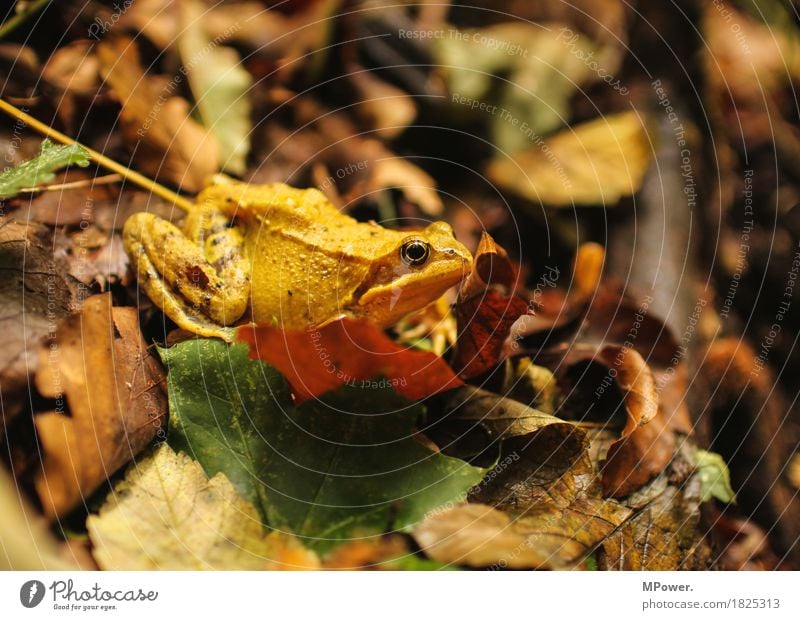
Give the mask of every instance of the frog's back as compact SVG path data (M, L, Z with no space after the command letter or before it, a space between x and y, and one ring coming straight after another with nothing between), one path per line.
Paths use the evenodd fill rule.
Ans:
M208 200L219 207L231 218L242 223L252 264L251 307L253 319L260 323L277 323L289 328L299 329L322 323L345 312L358 288L366 278L375 257L391 251L404 235L373 224L361 223L337 210L318 189L295 189L284 184L253 185L236 184L209 187L198 196L198 202Z

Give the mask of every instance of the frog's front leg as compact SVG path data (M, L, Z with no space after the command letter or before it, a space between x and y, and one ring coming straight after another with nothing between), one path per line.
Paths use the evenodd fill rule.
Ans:
M150 299L181 327L201 336L219 337L231 342L233 335L232 330L226 327L244 315L249 300L251 267L244 253L244 239L239 228L229 226L229 219L214 208L208 207L198 209L188 215L183 231L169 222L152 214L140 213L132 215L125 224L123 236L126 251L136 264L139 282Z

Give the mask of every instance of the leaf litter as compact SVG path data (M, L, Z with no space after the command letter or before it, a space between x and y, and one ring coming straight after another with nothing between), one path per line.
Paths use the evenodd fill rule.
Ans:
M3 422L14 437L33 431L43 447L40 467L24 457L14 471L27 480L39 510L50 520L85 516L94 560L104 569L448 568L649 569L706 568L714 562L699 506L734 499L727 469L719 455L694 448L686 406L686 360L670 371L674 340L658 317L646 315L647 335L628 348L623 343L636 304L605 278L605 253L597 243L579 245L570 281L534 290L531 261L500 246L485 229L474 240L475 265L453 308L458 335L444 356L403 347L381 330L343 320L323 327L317 337L266 326L240 328L241 345L194 339L159 349L163 370L150 349L172 326L143 302L137 317L134 283L121 277L128 265L119 255L119 222L108 223L102 203L120 200L124 211L152 208L128 189L102 197L87 210L61 210L62 200L34 198L25 221L17 192L47 183L60 168L88 163L80 148L44 145L38 158L3 173L2 267L12 276L4 282ZM613 36L555 8L548 29L529 23L487 23L485 33L535 54L475 53L469 25L444 23L444 13L431 13L434 27L458 28L465 35L428 46L388 40L338 41L330 23L338 2L304 2L277 12L248 2L223 10L186 2L179 18L143 0L121 17L133 40L116 29L95 46L70 41L42 62L24 45L15 52L63 98L57 117L69 127L88 106L121 122L116 132L98 123L88 128L87 143L103 144L140 171L191 194L220 170L253 181L319 185L336 205L365 217L398 222L454 217L458 192L474 196L474 221L495 227L505 243L516 212L534 218L542 203L553 215L564 207L615 205L638 192L650 163L650 119L630 112L573 115L575 89L600 81L581 57L593 52L621 71L625 18L607 6L601 13ZM479 126L503 152L469 150L451 136L418 158L413 149L416 127L445 110L449 127ZM461 155L510 196L501 217L492 214L490 195L459 180L455 186L434 162L438 147ZM351 70L352 93L311 92L306 86L338 64ZM584 377L588 368L616 371L600 406L588 414ZM453 94L495 104L531 129L528 136L498 114L484 118L450 99ZM358 15L340 18L349 29L378 28L381 21ZM49 233L58 226L59 243L71 260L48 249ZM564 54L563 28L583 31ZM29 380L38 388L31 406L22 401ZM448 69L431 72L420 59L438 59ZM771 77L777 68L762 57L756 69ZM728 528L762 541L746 523ZM331 352L332 373L319 357L319 345ZM97 228L78 242L85 221ZM730 562L748 563L743 546ZM430 103L447 92L447 105ZM26 330L13 329L24 313Z

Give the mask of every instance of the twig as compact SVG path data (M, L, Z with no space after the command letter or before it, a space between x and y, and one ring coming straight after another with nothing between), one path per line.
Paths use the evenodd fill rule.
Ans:
M76 181L64 183L48 185L37 187L23 188L18 191L21 193L31 193L81 188L91 185L91 186L109 184L117 182L123 178L120 174L116 173L90 179L84 179Z
M25 8L0 26L0 40L9 34L13 31L13 30L35 14L52 0L35 0L31 5Z
M63 144L70 145L77 144L86 150L95 163L120 175L127 180L174 204L185 211L193 210L193 203L188 199L140 174L93 150L81 144L58 131L50 127L0 98L0 110L25 123L44 135Z

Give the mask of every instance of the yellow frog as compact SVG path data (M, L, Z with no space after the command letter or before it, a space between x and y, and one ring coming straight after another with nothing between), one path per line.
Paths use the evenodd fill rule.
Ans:
M182 328L199 335L233 340L232 324L244 318L259 324L280 325L289 330L318 326L343 316L362 317L384 327L439 298L445 291L461 281L470 272L472 256L455 238L449 225L439 221L418 232L403 232L385 228L375 223L361 223L339 212L318 189L296 189L280 183L257 185L236 182L209 186L198 195L195 207L188 213L182 229L150 213L137 213L127 220L123 234L125 248L138 272L138 280L148 297Z

